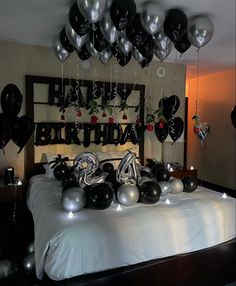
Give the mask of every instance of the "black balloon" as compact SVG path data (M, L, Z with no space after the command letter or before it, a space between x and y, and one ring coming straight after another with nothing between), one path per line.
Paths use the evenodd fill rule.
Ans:
M85 61L89 59L91 55L90 54L88 50L87 49L86 44L84 44L77 53L78 57L83 61Z
M234 127L236 128L236 105L235 105L231 113L231 120Z
M25 115L24 115L19 118L19 120L17 117L16 123L13 127L11 138L16 145L20 148L18 152L19 154L31 137L33 133L34 129L34 123L31 118Z
M114 170L114 172L106 176L105 181L105 183L111 184L110 185L116 193L121 184L116 180L116 173Z
M104 164L103 167L103 171L110 174L111 173L114 171L114 166L112 165L113 164L108 162Z
M70 8L69 15L69 21L72 27L78 35L82 36L90 32L91 28L91 24L88 20L84 18L79 9L77 3L76 3Z
M162 143L164 142L168 135L168 123L164 121L160 121L160 122L155 123L155 134L158 140Z
M154 163L156 164L152 165L151 170L153 175L155 176L157 172L159 169L163 169L165 167L160 163Z
M134 1L132 0L113 0L110 9L110 16L117 30L121 31L122 30L126 28L133 20L135 16L136 12L136 5Z
M112 188L112 187L105 183L99 183L97 184L93 184L86 193L87 197L88 205L89 208L96 209L100 209L100 210L104 209L109 208L112 203L114 202L115 198L115 194L113 189Z
M117 61L122 67L128 64L132 57L132 53L131 52L124 54L115 43L112 47L112 52L115 57L116 57Z
M164 22L164 31L167 36L175 43L181 40L186 33L187 31L188 19L185 13L182 11L178 9L172 9L168 11Z
M65 29L64 27L61 31L59 36L60 42L62 46L68 53L72 53L74 51L74 47L71 44L66 34Z
M153 177L151 172L146 171L144 170L140 170L140 176L143 177L147 177L152 178Z
M6 114L2 113L0 113L0 149L3 149L7 144L10 141L12 132L11 123L11 122L9 118Z
M61 180L62 180L66 173L68 173L68 168L66 164L61 164L57 165L53 170L53 173L56 179Z
M182 181L184 186L184 190L182 191L187 192L192 192L196 190L198 186L198 181L196 177L192 176L187 176L183 178Z
M90 40L94 47L98 52L100 52L107 48L109 45L109 43L105 40L98 24L97 23L94 28L90 34Z
M155 177L157 180L158 181L169 181L170 177L170 174L168 170L164 168L160 169L158 169L155 173Z
M159 106L162 110L163 114L164 117L168 120L176 113L180 105L180 101L177 95L172 95L168 97L163 97L159 102Z
M159 200L162 192L160 187L159 184L153 181L145 181L140 187L139 185L140 196L139 200L143 203L146 204L150 204L157 203Z
M188 50L191 46L191 44L188 39L187 34L186 32L183 37L181 39L174 43L174 45L177 51L178 51L182 54Z
M169 123L169 134L171 138L174 142L178 140L182 134L183 132L184 127L184 123L182 119L179 117L173 117L168 121Z
M3 112L11 117L16 117L20 111L22 103L22 99L23 97L20 91L16 85L14 84L7 84L2 91L1 96L1 104L2 110Z
M71 187L73 187L77 186L77 182L76 178L74 174L70 172L66 172L63 177L62 180L62 185L63 191Z

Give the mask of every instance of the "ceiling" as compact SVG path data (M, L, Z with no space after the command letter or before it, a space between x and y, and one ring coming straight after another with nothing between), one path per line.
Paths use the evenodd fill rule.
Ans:
M34 45L52 47L52 41L66 23L69 10L75 0L42 0L38 1L32 0L0 0L0 40L5 41L16 42ZM179 8L183 10L188 17L198 14L206 14L213 20L215 32L212 39L208 44L200 48L200 54L199 71L201 74L218 71L224 69L235 67L235 0L227 0L225 1L219 0L161 0L163 1L153 0L158 2L166 10L173 8ZM189 76L196 74L197 58L196 47L192 47L181 56L174 48L170 55L166 58L165 62L177 62L186 63L188 67ZM139 12L141 9L141 4L146 0L135 0Z

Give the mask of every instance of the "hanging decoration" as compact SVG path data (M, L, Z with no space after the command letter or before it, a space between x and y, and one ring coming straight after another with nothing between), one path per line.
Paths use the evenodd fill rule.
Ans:
M111 51L121 66L127 65L130 60L132 55L142 68L146 67L153 60L153 53L162 62L167 58L174 46L177 51L182 54L186 52L192 45L199 48L207 44L211 39L214 33L214 26L210 18L206 15L197 15L189 18L182 9L170 9L166 11L159 4L154 1L150 1L146 2L142 5L141 10L137 12L136 5L134 0L113 0L109 6L106 0L97 1L91 0L79 0L72 5L69 11L68 20L65 26L54 40L52 45L54 53L61 62L65 61L74 50L82 61L85 61L89 56L98 57L103 64L107 64L111 56Z
M208 135L210 131L210 127L208 123L204 122L200 122L200 116L197 114L195 114L192 118L194 121L194 128L193 130L195 134L198 138L202 144L205 140L206 136Z

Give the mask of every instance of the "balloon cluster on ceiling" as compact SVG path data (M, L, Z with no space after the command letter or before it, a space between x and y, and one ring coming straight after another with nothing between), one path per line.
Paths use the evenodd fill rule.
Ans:
M161 198L165 198L170 193L191 192L195 191L198 185L197 177L187 176L182 179L171 178L168 170L162 163L155 163L151 168L142 166L136 162L136 154L132 152L128 152L120 162L116 171L110 162L105 163L101 166L96 155L89 152L84 152L76 156L73 162L73 167L69 168L65 162L69 159L59 156L53 161L48 163L52 165L54 177L62 182L62 195L61 202L64 210L68 212L76 212L81 210L85 207L95 209L105 209L110 207L114 202L126 206L134 205L138 202L146 204L156 204Z
M189 49L191 45L200 48L208 43L212 37L214 32L214 26L210 18L205 15L197 15L188 19L187 15L181 9L171 9L165 12L164 10L157 2L151 1L144 3L140 12L137 12L136 5L134 0L113 0L109 5L107 0L77 0L77 3L71 6L69 11L68 20L65 26L54 40L52 46L55 54L62 62L67 59L74 50L82 61L87 60L90 56L97 57L104 64L108 63L112 56L114 55L121 66L125 66L130 60L132 56L143 67L147 66L152 60L154 54L161 61L165 60L172 50L173 45L179 53L184 53Z

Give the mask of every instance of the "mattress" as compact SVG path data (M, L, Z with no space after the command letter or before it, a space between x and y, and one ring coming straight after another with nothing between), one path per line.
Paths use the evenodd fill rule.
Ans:
M83 209L71 218L63 209L61 203L61 182L51 178L47 178L43 175L38 175L31 178L29 182L27 204L33 216L35 232L35 254L36 274L40 280L45 272L52 280L61 280L84 274L97 272L138 263L146 261L204 249L230 240L235 237L236 229L235 215L236 211L235 204L235 199L230 197L222 198L222 194L199 186L196 191L191 193L168 194L170 204L166 204L166 197L155 204L149 205L138 203L132 206L121 206L121 210L115 203L109 208L104 210Z

